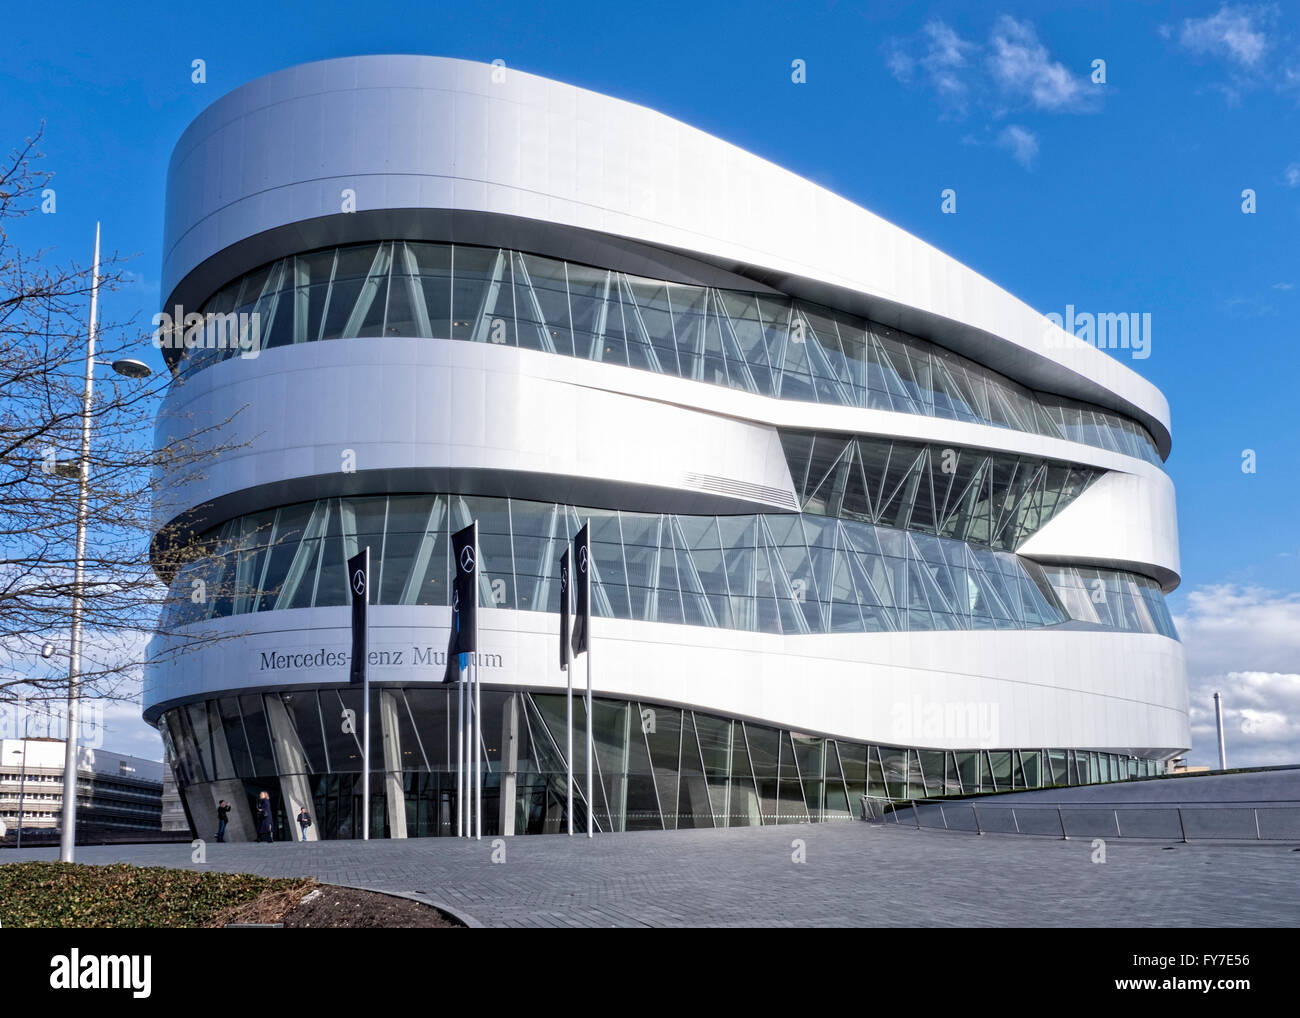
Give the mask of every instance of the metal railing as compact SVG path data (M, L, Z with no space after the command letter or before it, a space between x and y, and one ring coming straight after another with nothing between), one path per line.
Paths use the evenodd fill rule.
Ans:
M1174 841L1241 841L1300 842L1300 802L1290 800L1271 805L1124 803L1030 804L1011 805L974 802L970 800L891 799L861 796L862 818L870 822L974 834L1004 834L1057 838L1102 838Z

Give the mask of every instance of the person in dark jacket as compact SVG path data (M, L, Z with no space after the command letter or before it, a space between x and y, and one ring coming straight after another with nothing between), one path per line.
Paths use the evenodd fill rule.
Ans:
M229 804L224 799L219 801L217 809L218 823L218 828L216 838L217 842L224 843L225 839L224 836L226 829L231 808Z
M268 792L262 791L259 796L257 810L257 820L258 842L272 843L272 824L273 820L271 804Z
M304 805L297 816L297 821L300 827L301 836L300 840L304 842L307 840L306 834L307 830L311 825L312 821Z

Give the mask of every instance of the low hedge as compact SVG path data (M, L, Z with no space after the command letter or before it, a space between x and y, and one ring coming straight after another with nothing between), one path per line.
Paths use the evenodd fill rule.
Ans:
M226 918L264 895L293 898L290 892L305 891L315 883L307 879L271 879L251 875L113 864L100 866L57 862L26 862L0 866L0 924L7 928L187 928L225 925Z

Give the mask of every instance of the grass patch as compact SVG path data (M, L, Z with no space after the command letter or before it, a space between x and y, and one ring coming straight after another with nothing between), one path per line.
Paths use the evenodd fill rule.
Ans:
M316 884L311 878L273 879L249 875L112 864L101 866L56 862L29 862L0 865L0 923L6 928L183 928L222 926L229 921L275 922Z

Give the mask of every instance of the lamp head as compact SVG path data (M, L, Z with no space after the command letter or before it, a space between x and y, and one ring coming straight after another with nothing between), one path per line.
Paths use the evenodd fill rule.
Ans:
M121 358L112 361L112 368L118 374L130 378L144 378L152 375L152 369L142 361L132 358Z

